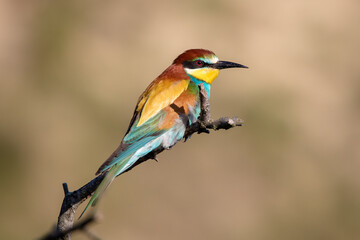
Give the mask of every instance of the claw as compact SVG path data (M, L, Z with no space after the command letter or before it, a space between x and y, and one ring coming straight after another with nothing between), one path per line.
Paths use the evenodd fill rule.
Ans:
M198 132L200 134L201 133L205 133L209 134L210 132L210 130L208 130L205 123L201 122L200 123L200 124Z

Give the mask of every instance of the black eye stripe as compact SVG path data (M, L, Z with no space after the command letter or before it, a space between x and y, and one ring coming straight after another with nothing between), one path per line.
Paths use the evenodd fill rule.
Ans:
M184 61L182 64L184 68L194 69L199 68L210 67L214 64L205 63L207 62L202 61L203 64L200 67L197 62L198 61L200 60L196 60L194 61Z

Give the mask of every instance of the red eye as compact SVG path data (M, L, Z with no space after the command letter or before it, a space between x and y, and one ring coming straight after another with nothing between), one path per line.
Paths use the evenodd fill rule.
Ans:
M196 63L199 67L200 66L204 65L204 62L201 60L197 60Z

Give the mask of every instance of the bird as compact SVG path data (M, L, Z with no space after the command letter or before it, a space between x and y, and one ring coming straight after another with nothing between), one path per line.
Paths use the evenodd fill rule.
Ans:
M119 146L99 168L95 175L107 173L80 216L80 218L90 206L94 206L114 179L117 176L123 173L136 163L138 159L152 152L159 147L169 149L184 137L186 128L197 121L201 111L199 89L199 84L203 84L209 99L211 84L218 76L220 69L235 68L249 68L241 64L227 61L220 61L213 51L203 49L189 49L178 56L167 69L160 74L155 80L153 80L139 98L128 128Z

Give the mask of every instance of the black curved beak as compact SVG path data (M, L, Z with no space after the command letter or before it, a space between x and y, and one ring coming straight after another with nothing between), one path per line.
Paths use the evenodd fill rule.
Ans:
M236 63L227 61L219 61L213 65L213 68L219 69L234 68L248 68L248 67L241 64Z

